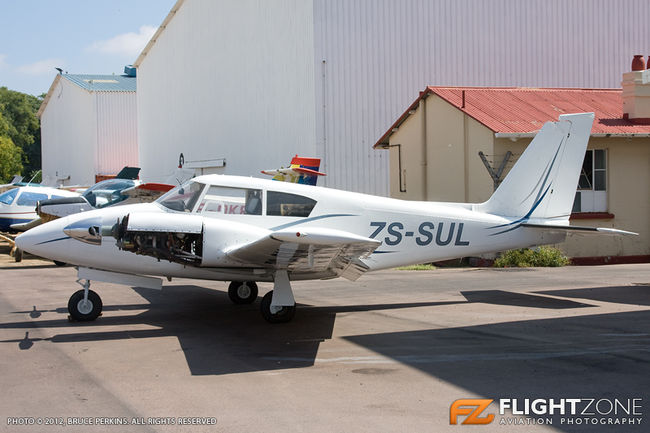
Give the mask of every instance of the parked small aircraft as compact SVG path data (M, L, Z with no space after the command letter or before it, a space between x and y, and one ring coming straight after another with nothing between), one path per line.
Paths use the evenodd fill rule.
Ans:
M0 194L0 231L15 231L13 225L29 222L37 217L35 210L38 201L53 198L76 197L80 194L74 192L36 185L34 186L19 186L10 189Z
M20 224L12 224L11 229L18 231L25 231L43 223L57 218L104 207L134 203L151 202L164 193L172 189L173 185L154 183L142 183L137 178L141 168L135 167L124 167L115 178L103 180L88 188L80 195L61 197L55 197L45 200L40 200L36 206L37 218Z
M30 230L15 239L18 246L33 254L78 265L78 282L83 288L72 295L68 303L69 314L76 320L94 320L102 311L101 298L89 288L91 280L161 289L162 279L152 276L177 277L232 281L227 291L232 301L239 304L255 302L258 292L256 281L274 282L273 289L262 298L261 313L270 323L290 321L295 312L295 301L290 281L342 277L355 280L365 272L404 265L436 261L563 241L568 232L622 234L635 234L613 229L569 226L569 217L594 117L593 113L560 115L559 121L546 123L489 200L479 204L467 204L406 201L305 185L242 177L219 175L200 176L169 192L153 203L111 207L61 218Z

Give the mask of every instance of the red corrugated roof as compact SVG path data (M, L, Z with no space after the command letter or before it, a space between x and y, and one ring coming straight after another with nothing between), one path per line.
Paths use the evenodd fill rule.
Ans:
M434 94L461 110L496 133L531 133L537 131L546 121L557 121L559 114L585 112L595 112L595 118L591 134L650 134L650 124L640 124L623 119L622 104L622 89L519 88L435 87L429 86L379 140L374 147L389 143L388 139L394 130L409 116L409 112L417 107L420 100ZM465 93L465 105L462 109L463 93Z

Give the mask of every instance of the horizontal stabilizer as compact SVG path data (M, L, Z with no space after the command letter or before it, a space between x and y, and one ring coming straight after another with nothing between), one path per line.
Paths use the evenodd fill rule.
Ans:
M621 235L628 235L637 236L638 233L627 231L610 228L592 227L579 226L561 225L539 224L535 224L523 223L522 227L541 229L551 232L559 232L579 234L595 234L620 236Z

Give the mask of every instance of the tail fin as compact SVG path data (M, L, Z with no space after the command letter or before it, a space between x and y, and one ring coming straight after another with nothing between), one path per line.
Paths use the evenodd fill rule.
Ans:
M320 160L319 158L300 157L297 155L291 159L290 168L283 168L275 170L262 170L261 173L273 176L273 180L310 185L316 185L318 176L324 176L327 174L319 172Z
M481 211L503 216L518 217L527 220L536 218L547 219L568 220L571 211L582 166L594 118L593 113L559 115L559 122L547 122L529 145L501 184L488 201L478 206Z

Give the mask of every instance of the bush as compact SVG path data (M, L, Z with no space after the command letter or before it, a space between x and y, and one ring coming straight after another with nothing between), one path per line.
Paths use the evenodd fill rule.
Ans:
M558 248L543 246L532 249L527 248L515 250L510 250L505 252L495 260L494 267L560 267L570 264L570 260Z

